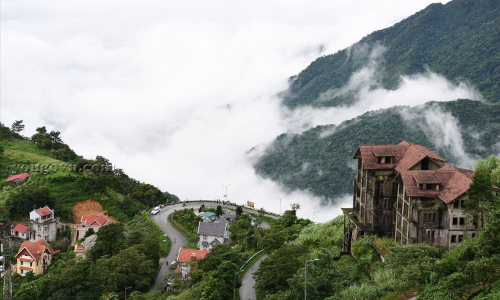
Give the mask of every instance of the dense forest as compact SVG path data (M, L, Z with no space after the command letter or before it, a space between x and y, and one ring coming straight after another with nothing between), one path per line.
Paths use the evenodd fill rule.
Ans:
M484 158L499 150L500 122L500 104L488 105L480 102L468 100L459 100L448 102L430 102L420 107L402 107L398 106L373 112L368 112L351 120L346 121L337 126L332 125L318 126L299 134L283 134L277 137L267 151L255 165L256 172L279 183L291 190L296 189L308 190L318 196L330 199L343 194L352 192L352 182L354 175L352 156L359 145L376 144L397 144L403 140L428 147L456 166L460 166L461 160L454 149L447 147L437 147L436 139L440 138L440 128L435 128L433 123L426 119L426 115L438 113L442 116L449 115L457 120L459 132L462 136L464 150L473 158Z
M289 89L282 93L284 104L290 108L307 105L316 106L341 106L355 102L358 96L356 88L340 93L335 92L347 85L352 75L364 67L377 64L376 81L378 86L392 90L397 89L403 75L412 75L423 73L428 69L442 75L453 82L467 82L475 86L486 99L494 103L500 101L500 49L498 45L500 38L500 2L493 0L453 0L444 5L439 3L432 4L423 10L389 28L373 32L352 46L336 53L318 58L296 76L291 77Z

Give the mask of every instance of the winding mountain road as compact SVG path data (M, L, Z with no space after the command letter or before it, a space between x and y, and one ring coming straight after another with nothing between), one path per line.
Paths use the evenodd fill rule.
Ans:
M152 219L166 235L165 239L169 238L172 244L171 250L166 259L169 264L173 261L177 259L177 256L181 247L188 243L188 239L171 225L168 220L168 216L178 210L189 208L198 209L203 204L207 207L216 207L220 205L226 207L220 203L209 201L200 202L186 202L184 207L182 203L173 205L164 206L161 210L161 212L155 215L151 215ZM173 271L164 262L161 266L154 283L152 289L157 290L161 288L160 282ZM256 213L256 211L248 208L243 208L244 212ZM270 227L270 223L263 222L260 227L265 228ZM278 217L266 214L266 216L278 219ZM231 208L235 208L234 206L230 206ZM251 286L253 289L253 284Z
M251 265L249 269L247 270L242 279L242 285L239 290L239 298L242 300L247 300L245 299L253 300L257 300L256 293L254 287L255 283L255 279L253 277L254 272L257 271L261 262L267 255L264 255L261 257Z

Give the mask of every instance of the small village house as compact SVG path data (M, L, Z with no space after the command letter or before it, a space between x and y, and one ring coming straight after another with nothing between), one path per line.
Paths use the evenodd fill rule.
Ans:
M195 262L199 260L204 258L210 252L206 249L198 250L180 248L177 259L178 267L176 271L181 273L182 280L185 280L189 278L191 273L195 270L195 264L190 264L187 262Z
M75 251L74 249L76 261L77 260L81 258L81 259L85 259L87 251L91 249L94 246L97 239L97 235L93 234L89 236L79 245L75 245Z
M29 227L21 224L17 224L12 230L11 228L11 234L12 236L20 238L26 240L29 238L29 231L28 233Z
M80 224L77 224L77 239L80 239L84 237L87 231L91 228L92 228L94 232L96 232L103 226L107 225L109 221L103 214L100 215L95 217L93 216L82 216Z
M14 175L4 180L7 182L12 182L12 184L15 188L16 187L27 181L30 175L27 173L23 173L21 174Z
M220 244L229 243L232 241L229 237L230 233L227 229L229 224L222 216L216 222L212 223L199 222L198 232L197 232L200 238L198 245L199 249L202 250L204 249L211 250L213 246Z
M49 207L45 206L45 207L34 210L30 212L29 235L28 239L32 242L38 241L42 239L49 241L56 241L58 231L64 229L65 225L60 223L60 218L55 218L54 210L50 209Z
M22 243L22 244L17 255L17 264L13 266L14 271L24 277L28 272L33 272L34 275L44 274L47 270L48 266L52 263L53 255L57 253L52 249L44 239L42 239L35 242L26 241Z

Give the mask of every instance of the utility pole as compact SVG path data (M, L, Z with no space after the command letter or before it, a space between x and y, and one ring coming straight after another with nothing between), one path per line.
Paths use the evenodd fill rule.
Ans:
M229 207L227 201L228 200L227 197L227 189L231 184L227 185L223 185L221 186L225 187L226 191L224 196L225 198L225 203L227 208Z
M275 197L280 200L280 208L279 215L281 215L281 200L287 196L282 196L284 197L279 198L281 197Z
M6 300L11 300L13 299L12 290L12 269L10 259L11 254L12 256L12 239L9 235L7 238L7 244L4 248L4 245L2 243L1 247L3 259L4 277L3 299Z

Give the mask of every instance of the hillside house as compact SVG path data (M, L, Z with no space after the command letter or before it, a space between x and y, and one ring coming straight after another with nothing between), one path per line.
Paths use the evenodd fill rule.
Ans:
M12 184L15 188L16 187L27 181L30 175L27 173L23 173L21 174L17 174L10 177L5 180L7 182L12 182Z
M43 274L47 271L48 267L52 262L52 259L55 252L47 243L44 239L42 239L35 242L28 242L30 241L23 242L16 257L17 257L17 264L13 266L14 271L24 277L27 273L32 271L34 275Z
M100 215L95 217L91 216L82 216L80 224L77 224L77 239L80 239L84 237L87 231L91 228L96 232L103 226L107 225L110 221L102 214Z
M89 236L79 245L75 245L75 249L74 251L76 260L80 259L78 258L85 259L86 257L86 252L92 248L94 246L97 239L97 235L93 234Z
M232 214L231 211L227 211L221 216L224 217L226 219L230 226L236 223L237 219L237 218L236 214Z
M12 230L11 228L11 234L12 236L21 238L25 240L28 239L29 235L29 231L28 233L29 227L21 224L17 224Z
M229 243L231 242L231 239L229 238L228 223L223 217L217 221L213 223L199 222L198 233L200 239L198 243L199 250L207 249L205 250L211 250L213 246L220 244Z
M55 218L54 211L48 207L46 205L45 207L34 210L30 213L29 236L29 240L32 242L38 241L42 239L49 241L56 241L58 231L64 229L66 226L60 223L60 218Z
M181 274L182 279L185 280L189 278L191 273L195 270L195 264L190 264L187 262L195 262L199 260L204 258L210 252L206 249L198 250L180 248L177 259L178 266Z
M357 238L365 234L392 237L402 244L421 243L427 243L452 249L462 239L463 229L466 228L471 236L475 236L476 224L468 224L462 210L464 201L468 196L464 193L468 190L474 175L473 171L453 167L445 165L446 161L425 147L404 141L397 145L365 145L358 148L353 158L358 160L357 167L357 175L354 183L353 208L342 208L344 215L349 221L345 226L344 249L350 250L351 242L355 242Z

